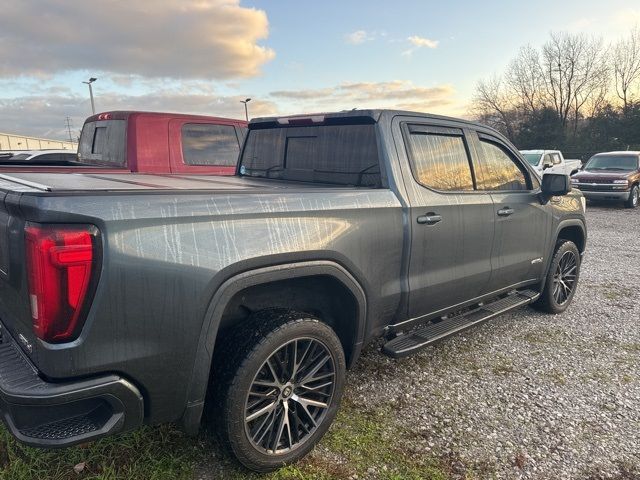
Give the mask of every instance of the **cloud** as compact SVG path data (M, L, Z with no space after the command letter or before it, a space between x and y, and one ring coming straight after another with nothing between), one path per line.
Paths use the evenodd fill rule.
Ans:
M414 35L409 37L406 39L412 46L408 49L403 51L402 54L404 56L411 57L415 51L421 48L426 48L433 49L437 48L439 44L439 40L434 40Z
M565 29L570 32L576 33L577 32L581 32L591 28L594 24L595 20L591 18L582 17L574 20L566 24Z
M68 139L68 133L64 124L66 115L72 118L73 133L78 134L86 117L91 114L88 98L69 95L43 94L32 96L4 99L0 99L0 133L16 133L54 139ZM101 94L95 98L97 111L120 110L141 110L199 114L233 118L244 118L244 108L240 102L245 96L224 96L202 93L187 94L179 91L162 91L143 95L132 96L113 93ZM267 100L253 99L249 105L250 116L264 116L276 113L277 109L274 103Z
M390 108L437 113L460 114L463 110L457 105L454 88L449 85L443 85L431 87L419 86L410 81L404 80L397 80L384 82L348 82L330 88L303 90L277 91L271 92L270 96L276 98L284 104L279 107L280 113L292 113L341 110L356 108Z
M227 79L253 77L259 74L261 67L276 56L273 50L257 43L268 37L268 20L264 11L239 6L239 0L158 0L61 2L52 0L10 0L3 2L0 20L0 76L7 77L22 75L50 75L55 73L78 70L96 72L108 72L180 79Z
M615 26L622 28L632 28L640 25L640 9L628 8L616 12L613 16L613 22Z
M410 36L407 40L414 46L419 48L424 47L434 49L438 47L439 41L417 36Z
M373 36L364 30L358 30L351 33L345 35L346 42L355 45L361 44L366 41L373 40Z
M95 99L97 111L122 110L142 110L200 114L234 118L244 118L244 108L239 101L247 97L253 97L248 106L250 117L278 115L325 111L335 111L356 108L390 108L462 116L466 111L456 97L456 92L450 85L422 86L406 80L395 80L383 82L347 82L335 86L323 88L273 91L261 98L252 91L244 95L221 95L205 82L173 85L166 88L161 82L156 90L142 95L131 95L114 92L97 92ZM72 117L73 133L78 134L86 117L90 115L89 99L84 95L77 95L67 89L55 86L47 89L39 89L35 95L12 98L0 98L0 132L13 133L56 139L68 139L65 123L66 116Z
M332 88L326 88L322 89L296 90L288 90L274 91L269 94L272 97L290 99L303 100L308 99L321 98L329 96L332 94L333 90Z

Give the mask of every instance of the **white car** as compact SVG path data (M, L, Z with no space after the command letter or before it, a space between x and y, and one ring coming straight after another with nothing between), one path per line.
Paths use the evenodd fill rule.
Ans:
M56 149L52 149L48 150L40 150L14 152L11 157L0 159L0 164L13 164L11 165L21 164L57 165L64 164L72 164L78 162L77 152L72 150Z
M550 173L572 175L581 169L582 164L581 160L569 160L565 159L561 151L557 150L521 150L520 152L528 163L532 165L541 177L545 173Z

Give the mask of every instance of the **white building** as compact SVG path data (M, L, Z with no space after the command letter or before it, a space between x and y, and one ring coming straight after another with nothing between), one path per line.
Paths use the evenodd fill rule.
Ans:
M49 149L64 149L73 151L77 151L78 143L72 142L38 138L18 135L14 134L0 133L0 151L38 150Z

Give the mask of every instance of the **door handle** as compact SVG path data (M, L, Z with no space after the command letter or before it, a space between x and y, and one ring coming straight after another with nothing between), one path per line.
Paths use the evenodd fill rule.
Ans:
M434 213L427 213L429 214L418 216L417 219L417 223L420 224L433 225L441 221L442 220L442 216Z
M513 208L505 207L497 211L497 215L500 216L509 216L514 213L514 209Z

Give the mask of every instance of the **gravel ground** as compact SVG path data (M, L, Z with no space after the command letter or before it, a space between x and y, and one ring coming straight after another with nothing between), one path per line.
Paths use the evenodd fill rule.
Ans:
M396 425L406 432L398 441L414 454L448 458L453 477L563 479L640 478L640 270L640 212L610 206L590 207L587 212L589 233L587 254L582 267L580 283L572 306L562 315L548 316L524 307L443 342L403 361L394 361L369 348L349 380L351 401L367 409L391 403Z
M379 353L379 345L369 346L349 376L341 414L315 451L297 467L303 474L294 478L344 478L408 478L402 473L403 462L432 462L443 475L430 478L565 479L640 479L640 251L640 211L630 211L614 206L589 206L587 214L589 233L587 253L574 303L563 315L547 316L526 306L442 342L402 361L393 360ZM226 478L230 471L220 461L199 467L196 478ZM371 419L379 419L383 427L371 427ZM357 423L362 418L370 419L362 426ZM424 472L410 478L424 478Z

